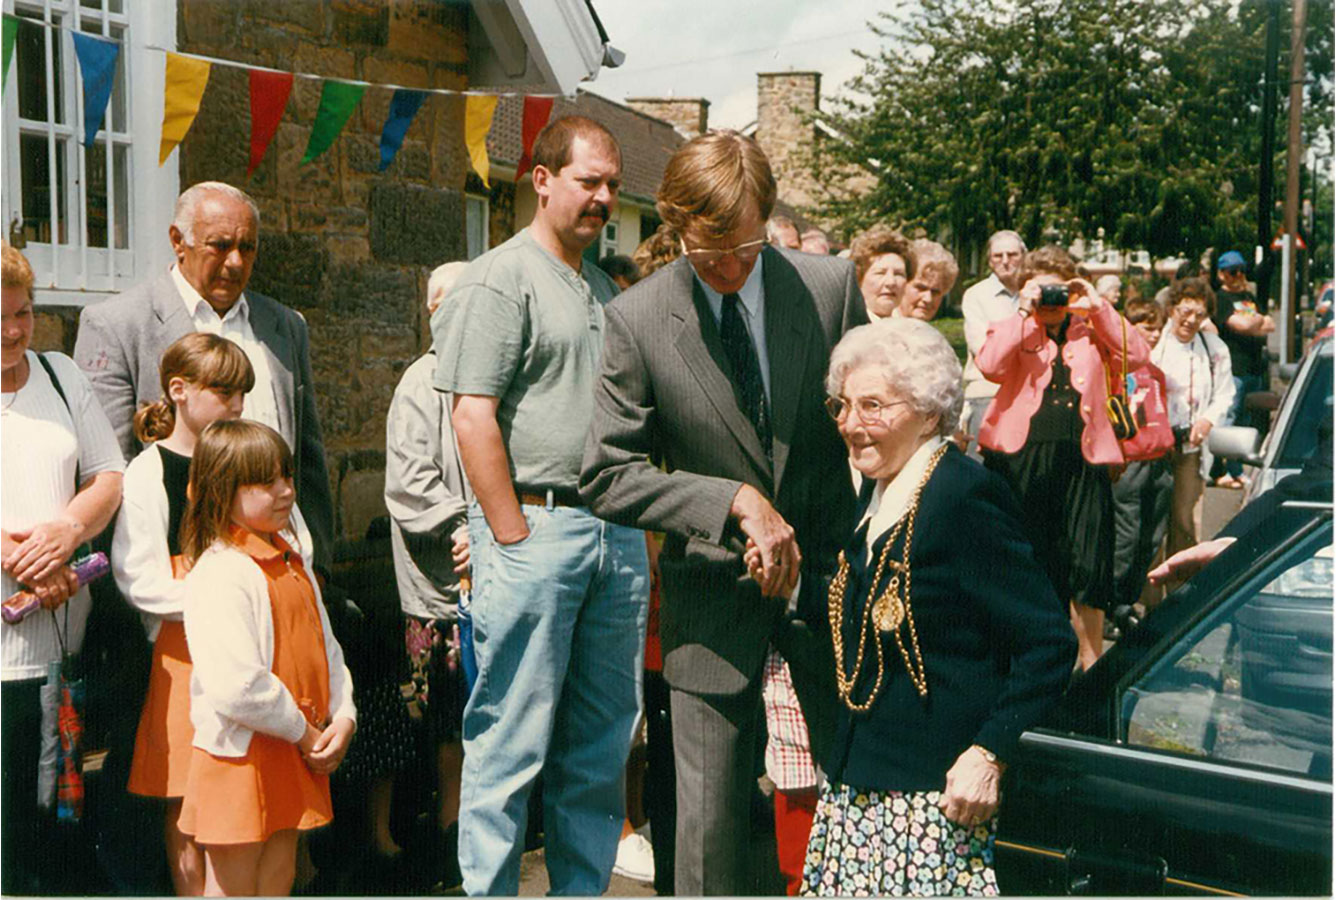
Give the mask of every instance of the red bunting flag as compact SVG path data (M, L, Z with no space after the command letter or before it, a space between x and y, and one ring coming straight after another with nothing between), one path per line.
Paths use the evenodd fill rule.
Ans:
M517 167L516 182L532 167L531 152L537 137L550 118L554 103L554 98L525 96L522 117L522 153Z
M258 168L277 130L292 89L294 74L256 69L249 69L252 132L251 136L250 159L247 175L251 175Z

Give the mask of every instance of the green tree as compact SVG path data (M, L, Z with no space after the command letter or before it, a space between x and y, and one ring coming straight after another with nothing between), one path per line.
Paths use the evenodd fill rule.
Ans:
M870 26L883 42L851 86L855 92L836 98L822 117L844 138L823 140L812 155L813 173L822 189L818 212L852 232L884 219L948 236L961 248L978 247L995 228L1015 228L1031 243L1104 236L1124 248L1144 248L1157 256L1197 253L1212 245L1252 245L1255 219L1266 0L1186 0L1182 3L1133 0L927 0L881 14ZM1331 0L1311 3L1307 61L1315 76L1309 86L1307 117L1314 136L1331 116ZM1283 138L1279 146L1277 185L1283 186ZM1282 47L1288 48L1288 15L1283 13ZM1283 102L1278 124L1283 136Z

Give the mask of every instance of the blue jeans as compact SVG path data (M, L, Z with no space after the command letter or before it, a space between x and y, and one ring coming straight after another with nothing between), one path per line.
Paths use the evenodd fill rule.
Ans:
M475 500L469 512L473 584L473 636L479 674L463 716L464 750L459 827L459 858L466 892L471 895L517 894L528 797L540 770L544 777L545 856L552 894L598 896L607 889L625 814L624 771L639 713L649 582L644 532L600 521L585 509L524 505L531 535L514 545L497 544Z

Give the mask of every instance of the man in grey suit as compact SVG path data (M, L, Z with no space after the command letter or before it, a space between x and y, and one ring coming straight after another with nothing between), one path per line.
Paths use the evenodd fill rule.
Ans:
M332 549L333 511L311 373L307 325L299 313L266 296L245 290L259 247L259 211L247 194L222 182L200 182L178 197L169 236L178 262L165 272L108 300L83 309L73 357L89 379L115 431L127 460L140 450L131 426L139 405L161 399L159 368L162 352L178 338L195 331L209 331L233 339L244 349L256 373L256 387L246 396L244 416L274 427L294 451L298 504L313 536L316 566L328 573Z
M763 661L772 643L789 659L809 723L819 719L823 687L834 703L833 672L821 665L824 608L819 588L853 526L854 499L843 444L824 408L824 377L830 352L844 332L867 319L849 262L781 250L765 245L765 225L777 193L768 160L754 141L735 132L711 132L686 143L669 162L657 200L660 216L682 239L683 257L628 290L607 307L604 362L580 482L581 494L599 517L668 534L661 558L663 672L670 686L678 792L676 892L681 895L750 893L749 826ZM748 542L761 551L762 571L750 578L741 556ZM803 574L795 616L789 595Z

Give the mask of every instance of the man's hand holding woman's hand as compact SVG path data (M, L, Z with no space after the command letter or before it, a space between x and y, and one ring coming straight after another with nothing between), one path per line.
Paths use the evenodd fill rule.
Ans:
M744 558L749 572L760 585L764 596L786 596L791 592L801 569L801 557L793 529L762 494L750 485L744 484L734 497L730 511L748 540Z

